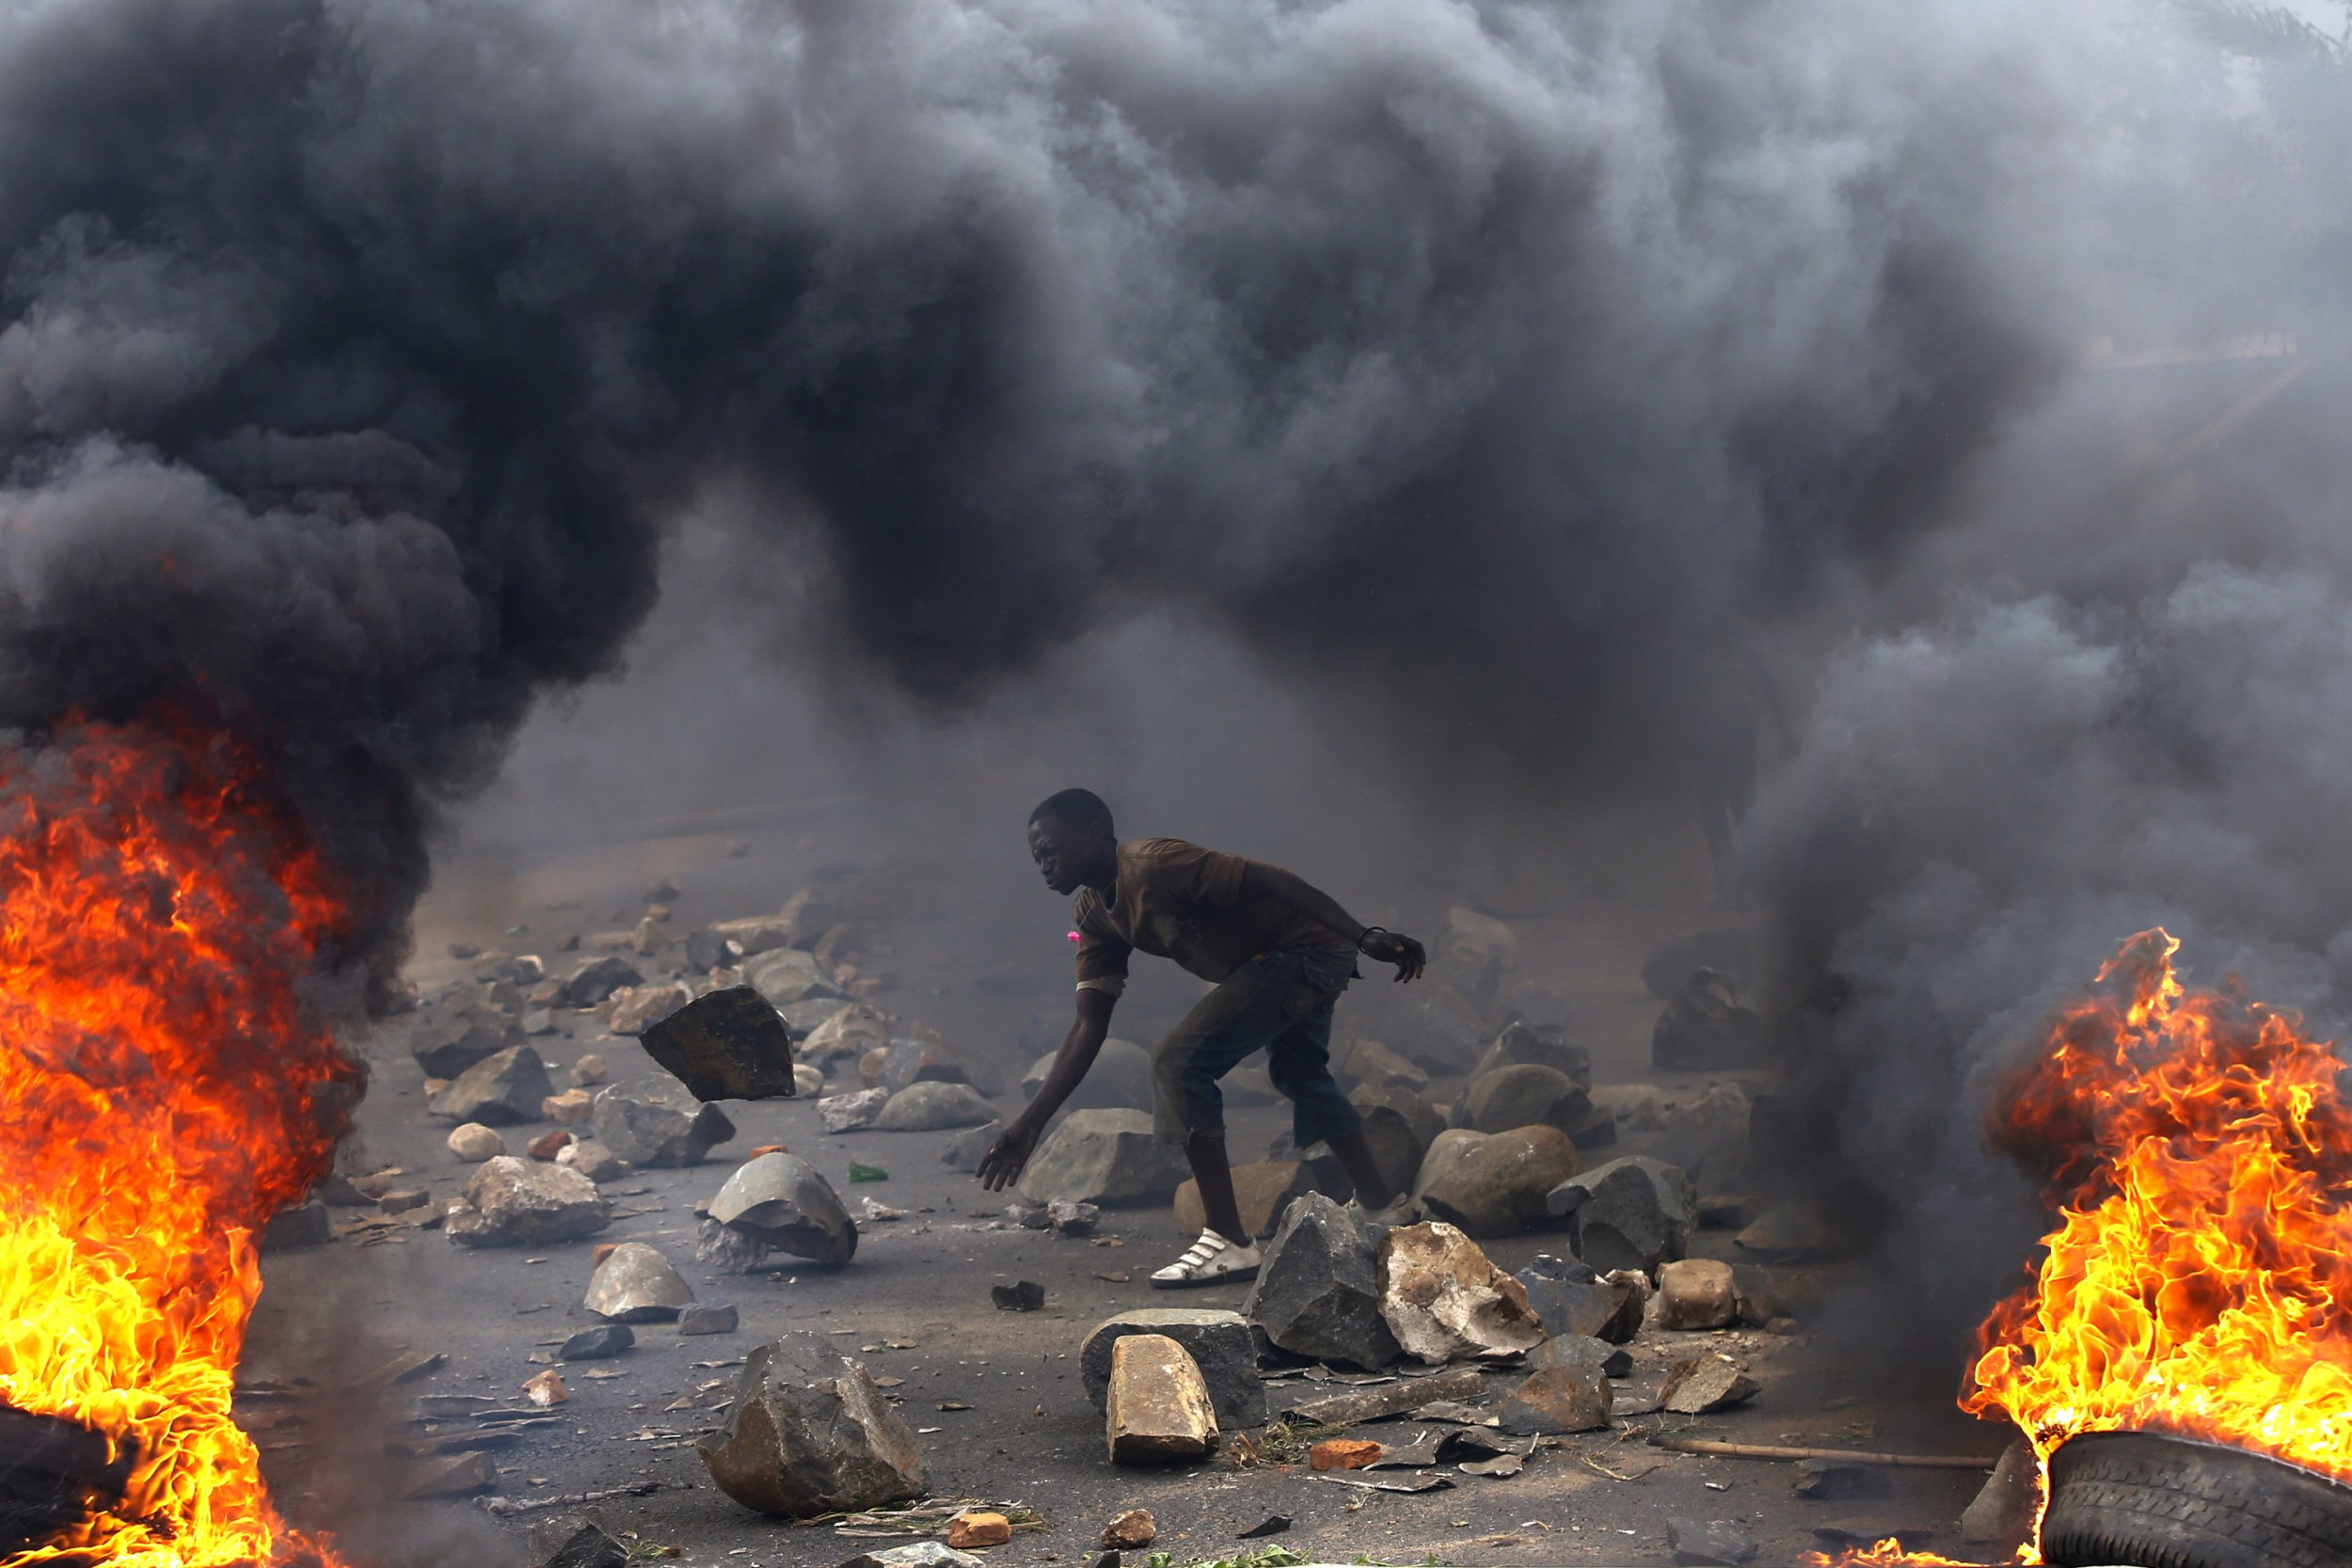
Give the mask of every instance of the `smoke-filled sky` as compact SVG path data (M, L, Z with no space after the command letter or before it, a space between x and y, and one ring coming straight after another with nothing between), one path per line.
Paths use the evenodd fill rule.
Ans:
M2289 16L2145 0L1752 4L979 0L20 0L0 23L0 721L196 700L264 745L338 856L381 890L384 953L421 879L427 819L483 781L539 696L612 668L656 596L660 536L687 511L722 515L792 572L768 603L786 667L948 712L1139 616L1226 637L1305 700L1375 725L1461 795L1576 808L1679 780L1766 656L1785 668L1804 749L1761 802L1755 863L1800 990L1835 968L1856 998L1809 1048L1858 1065L1840 1122L1904 1193L1968 1188L1982 1159L1950 1090L2050 991L2137 926L2177 921L2200 963L2247 959L2319 1002L2352 963L2352 909L2333 869L2352 734L2340 307L2347 277L2344 60Z

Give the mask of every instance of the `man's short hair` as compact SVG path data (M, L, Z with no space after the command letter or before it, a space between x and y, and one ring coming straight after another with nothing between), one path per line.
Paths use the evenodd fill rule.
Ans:
M1085 788L1067 788L1050 796L1032 812L1029 821L1033 824L1049 818L1081 831L1098 829L1106 835L1113 834L1113 819L1108 807L1098 795Z

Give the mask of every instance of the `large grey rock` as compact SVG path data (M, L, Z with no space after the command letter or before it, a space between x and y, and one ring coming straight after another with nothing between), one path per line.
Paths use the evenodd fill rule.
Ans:
M762 1513L792 1518L873 1508L923 1497L927 1488L926 1471L914 1433L859 1364L843 1355L815 1332L794 1332L751 1352L722 1430L702 1437L696 1448L715 1483L734 1500Z
M1768 1061L1761 1017L1743 1004L1733 979L1717 970L1700 968L1677 991L1654 1027L1651 1053L1653 1066L1669 1070L1730 1070L1765 1066Z
M1381 1314L1376 1265L1377 1241L1339 1204L1322 1194L1310 1193L1295 1200L1283 1215L1243 1310L1277 1348L1299 1355L1376 1369L1395 1359L1400 1348Z
M685 1085L699 1100L756 1099L795 1094L790 1030L770 1002L750 986L736 986L711 991L644 1029L641 1042L648 1054Z
M749 1160L733 1173L706 1208L707 1215L722 1226L768 1247L824 1263L846 1264L854 1255L859 1232L832 1186L821 1174L798 1156L777 1151Z
M1546 1216L1546 1197L1581 1168L1581 1159L1568 1135L1553 1126L1532 1125L1492 1134L1467 1151L1436 1180L1423 1188L1421 1200L1429 1216L1452 1223L1472 1237L1486 1239L1514 1235Z
M1080 1370L1087 1393L1098 1410L1105 1409L1114 1343L1130 1335L1161 1335L1177 1342L1199 1366L1221 1426L1232 1431L1263 1425L1266 1418L1264 1394L1258 1371L1256 1345L1248 1320L1232 1311L1175 1308L1137 1308L1107 1319L1089 1333L1080 1348Z
M594 1007L624 986L633 987L644 983L644 974L627 959L612 954L587 959L580 963L560 987L556 1000L563 1006L574 1008Z
M453 1242L469 1246L538 1245L583 1237L604 1229L611 1222L611 1208L589 1179L563 1165L501 1154L479 1165L469 1183L464 1199L451 1205L444 1229Z
M1510 1067L1527 1065L1548 1067L1564 1074L1578 1087L1589 1092L1593 1085L1590 1050L1570 1041L1562 1027L1514 1022L1501 1031L1470 1071L1473 1081Z
M1473 1080L1469 1089L1456 1101L1452 1119L1454 1127L1495 1134L1531 1125L1549 1125L1571 1135L1592 1117L1590 1097L1566 1075L1556 1069L1534 1064L1518 1064L1496 1069Z
M1155 1140L1150 1115L1121 1108L1073 1111L1050 1131L1030 1159L1017 1189L1034 1204L1058 1199L1106 1205L1167 1202L1190 1171L1181 1151Z
M690 1165L700 1162L711 1148L735 1136L735 1125L718 1106L701 1101L687 1085L666 1073L658 1072L607 1086L597 1093L591 1117L598 1139L619 1158L639 1168Z
M1429 1364L1524 1353L1541 1341L1545 1336L1518 1282L1496 1267L1475 1243L1453 1226L1436 1221L1390 1230L1380 1243L1378 1273L1383 1316L1405 1353Z
M1085 1077L1065 1105L1071 1111L1101 1109L1150 1109L1153 1104L1154 1092L1151 1053L1144 1048L1120 1038L1106 1039ZM1025 1098L1034 1099L1057 1053L1050 1052L1037 1060L1024 1076L1020 1086Z
M429 1078L452 1080L484 1059L524 1042L524 1027L512 1018L482 1008L467 1008L453 1017L421 1022L411 1032L410 1053Z
M1605 1277L1580 1259L1539 1255L1516 1275L1547 1333L1555 1337L1587 1337L1614 1344L1629 1343L1641 1330L1647 1295L1641 1286L1629 1277Z
M933 1132L978 1126L997 1118L993 1108L970 1085L960 1083L924 1081L912 1084L890 1097L873 1124L878 1130L899 1132Z
M444 1120L490 1126L513 1125L541 1119L541 1103L555 1092L547 1064L530 1045L512 1046L478 1062L448 1085L431 1101L430 1114Z
M993 1120L988 1123L961 1132L944 1146L940 1159L953 1170L968 1174L977 1172L983 1157L1005 1131L1002 1120Z
M1651 1273L1661 1264L1687 1257L1690 1239L1699 1227L1696 1187L1677 1166L1645 1156L1629 1156L1611 1161L1563 1181L1548 1195L1547 1205L1552 1214L1575 1217L1579 1256L1595 1269L1603 1272L1624 1269Z
M674 1321L695 1299L691 1290L659 1250L645 1243L621 1243L596 1265L588 1283L583 1303L587 1310L612 1322L630 1323Z

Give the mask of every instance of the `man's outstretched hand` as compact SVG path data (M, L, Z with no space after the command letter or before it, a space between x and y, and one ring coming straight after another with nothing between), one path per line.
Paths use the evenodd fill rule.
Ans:
M1379 931L1369 936L1363 942L1360 950L1375 960L1393 964L1398 972L1394 978L1398 984L1419 978L1426 969L1426 955L1423 946L1414 939L1392 932Z
M1018 1180L1038 1142L1038 1133L1018 1122L1007 1129L982 1157L976 1173L979 1183L989 1192L998 1192Z

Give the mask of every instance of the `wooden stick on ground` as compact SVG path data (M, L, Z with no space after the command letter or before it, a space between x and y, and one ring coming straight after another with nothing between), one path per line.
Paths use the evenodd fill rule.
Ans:
M1994 1457L1946 1455L1894 1454L1817 1448L1756 1445L1655 1435L1650 1440L1652 1446L1674 1451L1704 1455L1788 1461L1817 1460L1891 1467L1992 1470L1998 1462Z

